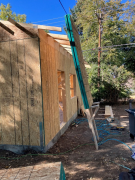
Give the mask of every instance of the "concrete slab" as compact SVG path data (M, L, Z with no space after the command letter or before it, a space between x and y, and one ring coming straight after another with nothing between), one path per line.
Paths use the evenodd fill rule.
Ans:
M31 166L16 168L1 170L0 171L0 180L18 180L59 180L61 176L61 173L63 176L63 171L61 171L63 168L61 162L57 162L55 163L49 163L45 164L43 163L39 165ZM65 174L63 178L60 180L65 180Z

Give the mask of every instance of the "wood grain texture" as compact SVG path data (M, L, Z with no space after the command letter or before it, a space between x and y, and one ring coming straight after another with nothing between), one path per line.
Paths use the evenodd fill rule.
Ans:
M59 132L60 128L59 106L59 100L63 99L65 100L63 104L64 122L67 122L77 111L77 97L75 97L71 99L70 96L70 87L69 74L71 73L75 75L75 68L73 62L72 56L70 56L68 52L57 42L45 32L43 30L39 30L40 42L41 65L42 71L42 81L44 109L45 134L45 144L47 145L58 132ZM77 95L80 100L80 107L83 105L79 88L76 91ZM62 90L63 97L59 97L60 91L58 91L58 84L60 83L61 80L63 82L62 83L59 87L62 88L61 92ZM61 76L58 81L58 75L60 75L61 73ZM76 88L79 87L78 85Z
M9 24L7 25L15 32L15 36L13 37L7 32L0 27L0 88L0 144L25 145L38 146L40 145L40 141L39 122L43 122L42 113L41 79L40 72L39 49L39 43L38 38L29 38L27 34L23 33L23 32L15 26ZM44 115L45 141L46 145L52 140L59 131L60 127L58 89L58 82L57 71L59 70L63 72L63 81L62 90L65 101L64 104L64 121L66 122L77 112L77 108L79 108L83 105L80 93L77 82L76 91L76 97L70 99L70 87L69 74L72 74L76 76L75 68L73 62L72 56L57 42L51 37L43 30L39 30L40 40L41 70L42 68L42 79L43 101ZM77 95L80 100L80 107L77 107ZM36 30L31 29L31 32L35 32L37 34ZM3 42L5 40L8 42Z
M54 39L62 45L70 45L70 42L68 40L64 40Z
M66 103L66 123L77 111L79 107L80 109L83 105L83 104L79 87L77 79L76 73L72 56L63 48L65 47L60 46L60 49L55 48L55 54L57 54L58 58L56 62L57 62L57 69L65 73L65 87ZM76 96L73 98L70 97L70 84L69 75L72 74L75 76L76 81L75 85L76 84L75 90L76 92ZM77 108L77 98L78 98L80 103Z
M47 26L43 25L37 25L38 29L41 29L53 31L57 31L61 32L62 30L62 28L60 27ZM34 24L33 23L33 25L34 25Z
M44 108L44 112L45 138L45 144L47 145L59 131L60 129L59 114L58 95L58 80L57 75L56 60L55 51L54 46L55 48L55 43L53 39L54 38L50 39L51 37L46 33L42 30L39 30L40 42L40 49L41 59L42 79L43 99Z
M63 35L59 34L48 33L49 35L55 39L65 40L69 40L67 35Z

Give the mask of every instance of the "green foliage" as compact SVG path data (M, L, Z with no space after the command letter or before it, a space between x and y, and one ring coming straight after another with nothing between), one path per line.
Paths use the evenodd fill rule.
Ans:
M7 6L3 4L1 4L0 9L0 19L3 20L8 20L8 17L10 17L16 21L17 22L26 22L26 16L24 13L23 15L17 14L13 12L12 13L11 6L8 2Z
M43 30L47 33L49 33L49 30Z
M127 1L126 3L121 3L121 0L111 0L107 1L103 0L78 0L76 5L71 11L73 19L78 29L80 36L81 44L83 52L84 59L89 63L92 68L88 72L89 78L89 82L93 97L98 100L101 98L105 99L108 101L116 101L120 98L125 97L130 95L130 90L126 85L132 74L127 71L135 72L135 47L123 46L125 47L111 47L114 45L124 44L135 43L135 33L134 29L135 23L135 4L132 0L131 2ZM97 78L98 70L97 64L98 60L98 53L99 23L96 14L98 15L102 12L102 28L101 26L102 31L101 46L103 47L101 50L101 75L99 79ZM98 91L98 81L100 84L100 88ZM112 46L109 48L105 48L105 46Z
M129 97L131 94L130 90L127 84L126 83L131 79L132 75L133 74L129 72L122 66L119 67L115 65L114 66L110 65L106 66L105 64L102 64L101 71L101 75L100 79L98 79L97 74L97 66L96 64L92 64L90 69L88 71L89 76L88 80L89 80L90 87L93 97L96 100L100 100L98 99L102 98L109 102L117 102L118 100L119 99L127 97ZM98 86L97 88L98 81L100 84L100 88L98 91Z

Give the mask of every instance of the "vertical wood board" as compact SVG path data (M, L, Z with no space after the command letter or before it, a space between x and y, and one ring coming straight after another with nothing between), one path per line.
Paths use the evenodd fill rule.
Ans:
M40 42L40 48L41 60L42 80L43 97L44 111L44 116L45 136L45 144L47 145L55 136L59 131L60 129L59 121L59 117L58 90L58 81L56 65L56 61L57 57L55 55L55 46L53 38L50 40L51 36L50 38L43 30L39 30Z

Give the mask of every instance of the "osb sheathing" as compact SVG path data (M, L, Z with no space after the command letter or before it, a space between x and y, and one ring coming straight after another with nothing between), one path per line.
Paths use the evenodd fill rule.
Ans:
M14 37L4 30L5 29L0 28L0 144L23 145L31 145L38 146L40 145L40 141L39 122L43 122L42 113L42 105L41 82L40 68L39 47L39 43L38 38L31 38L20 30L14 26L8 24L7 26L15 32ZM37 30L31 30L37 34Z
M83 105L81 96L77 79L76 80L76 96L71 99L70 96L70 85L69 74L74 74L76 77L76 74L72 56L57 42L55 40L42 30L39 30L40 44L41 67L42 73L42 78L43 98L44 114L45 136L45 144L47 145L59 131L60 129L59 110L58 83L58 77L57 72L58 70L64 72L65 90L65 102L63 105L63 109L65 105L66 106L66 110L64 116L65 116L64 120L67 122L77 111L77 97L79 104L79 108Z

